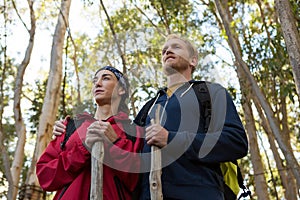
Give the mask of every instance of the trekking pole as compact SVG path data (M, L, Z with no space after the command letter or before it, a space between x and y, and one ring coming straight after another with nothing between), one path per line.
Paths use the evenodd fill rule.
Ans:
M92 148L91 159L91 182L90 199L93 200L102 200L103 198L103 165L104 151L104 147L102 142L95 142Z
M151 200L162 200L163 198L162 192L161 173L162 175L161 166L161 151L159 147L152 145L151 148L151 169L149 179L150 186L150 190ZM158 104L157 107L155 114L155 118L151 120L151 124L160 123L160 104Z

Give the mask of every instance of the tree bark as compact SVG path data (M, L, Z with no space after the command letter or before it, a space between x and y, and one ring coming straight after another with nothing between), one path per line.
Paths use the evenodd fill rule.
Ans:
M260 153L258 144L257 139L255 124L253 114L251 108L250 98L244 96L243 108L246 118L245 116L246 123L245 127L247 131L249 140L250 152L250 156L253 167L254 176L255 188L255 189L258 199L262 199L267 200L269 199L267 181L266 183L265 172L264 174L265 169L264 164L263 166L262 159Z
M298 99L300 102L300 36L297 27L297 23L294 15L293 14L289 0L275 0L275 3L277 11L279 16L280 24L281 25L284 38L289 56L291 67L292 65L294 79L298 95ZM299 182L298 185L299 187Z
M0 102L0 145L1 157L4 169L4 174L7 180L8 184L8 190L7 197L8 199L12 199L13 191L13 181L10 169L10 160L7 149L6 148L4 144L5 134L4 135L3 119L4 109L6 105L5 100L5 93L4 88L5 82L7 78L8 65L7 52L7 29L8 19L7 12L8 14L7 7L7 1L5 0L3 2L3 16L4 20L3 24L4 28L4 36L3 41L4 39L3 49L1 53L2 54L3 52L3 61L1 65L0 66L0 97L1 101Z
M290 134L291 130L289 129L288 122L288 115L287 110L286 97L284 94L280 94L280 101L281 103L279 104L281 112L277 115L279 116L282 115L281 126L282 124L282 136L285 140L285 142L291 152L293 152L293 149L291 143L291 139ZM291 169L286 169L287 177L288 175L289 179L287 182L287 186L285 189L286 200L287 199L297 199L297 188L295 180Z
M278 148L276 144L276 141L273 134L272 133L270 126L264 115L258 100L256 99L258 98L253 98L253 100L261 120L261 124L267 135L270 146L271 149L275 160L276 166L280 176L281 184L284 190L285 199L297 199L296 195L297 197L296 191L294 191L295 186L294 181L289 181L287 170L287 169L283 164L283 162L278 151ZM291 184L294 184L294 186L291 186Z
M241 89L242 95L242 107L244 112L245 118L244 116L245 122L245 128L248 135L251 162L253 166L254 177L255 187L255 192L259 200L260 199L266 200L270 199L268 193L268 186L266 181L265 172L264 174L265 168L261 156L257 139L255 121L252 110L251 105L251 98L252 94L251 92L251 86L245 75L244 71L240 68L237 68L237 74L239 81ZM231 19L230 14L228 14L230 19ZM228 9L227 10L228 13Z
M126 63L125 52L124 54L121 48L120 42L115 31L113 23L108 14L105 6L102 0L100 0L100 3L104 11L108 21L110 29L112 32L112 34L116 43L118 52L120 57L121 57L123 68L123 73L127 73Z
M21 171L23 167L24 159L24 149L26 141L26 129L22 115L21 104L23 81L25 71L30 61L31 56L34 44L34 40L36 27L36 20L33 7L33 1L28 1L30 12L31 29L28 30L29 34L29 42L25 54L24 58L21 64L19 65L15 81L14 96L14 102L13 106L16 132L18 139L11 168L11 171L13 183L13 187L10 188L13 189L8 191L9 195L12 199L16 199L18 192L18 188L19 184Z
M38 184L35 172L35 167L37 160L40 156L50 141L52 134L52 128L55 121L59 103L60 95L60 91L62 79L62 60L64 41L66 30L68 26L69 10L70 10L71 0L62 0L61 3L60 11L53 39L51 54L50 67L49 77L48 77L46 93L43 104L42 111L39 121L39 125L37 135L37 141L34 155L32 159L31 167L29 170L26 181L27 185L38 185Z
M80 105L81 103L81 93L80 88L81 90L80 83L79 74L78 70L77 53L77 47L70 32L69 33L70 39L74 48L74 52L72 58L74 66L75 73L77 82L77 105Z

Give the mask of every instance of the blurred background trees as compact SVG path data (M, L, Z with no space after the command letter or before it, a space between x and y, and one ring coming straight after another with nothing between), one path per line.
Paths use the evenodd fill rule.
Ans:
M250 145L249 156L241 160L241 167L247 184L252 192L254 199L299 199L300 179L299 165L300 153L299 113L300 27L300 0L282 1L254 1L162 0L98 1L90 0L72 1L39 1L3 0L0 4L0 144L1 150L0 171L0 196L4 199L50 199L52 194L43 192L39 187L35 175L35 162L51 139L52 127L55 119L85 111L93 113L95 108L90 91L94 71L105 65L112 65L127 74L131 85L131 119L135 116L145 101L152 97L158 88L164 86L165 81L162 74L160 60L161 49L165 36L171 33L178 33L193 41L198 49L200 58L199 65L193 78L221 83L231 92L246 128Z

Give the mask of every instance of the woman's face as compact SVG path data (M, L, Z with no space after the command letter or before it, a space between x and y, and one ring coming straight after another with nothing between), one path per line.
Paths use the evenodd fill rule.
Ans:
M97 73L93 79L93 83L92 92L95 99L98 105L111 104L111 103L114 99L119 97L119 99L121 95L120 93L120 89L121 89L118 84L118 80L114 74L111 71L107 70L102 70Z

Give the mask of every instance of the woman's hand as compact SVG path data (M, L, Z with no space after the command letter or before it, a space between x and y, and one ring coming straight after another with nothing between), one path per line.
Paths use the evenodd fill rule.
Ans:
M88 149L91 149L94 143L97 142L102 141L106 142L113 143L118 139L118 135L117 135L109 122L97 121L93 123L88 127L86 136L85 143Z

